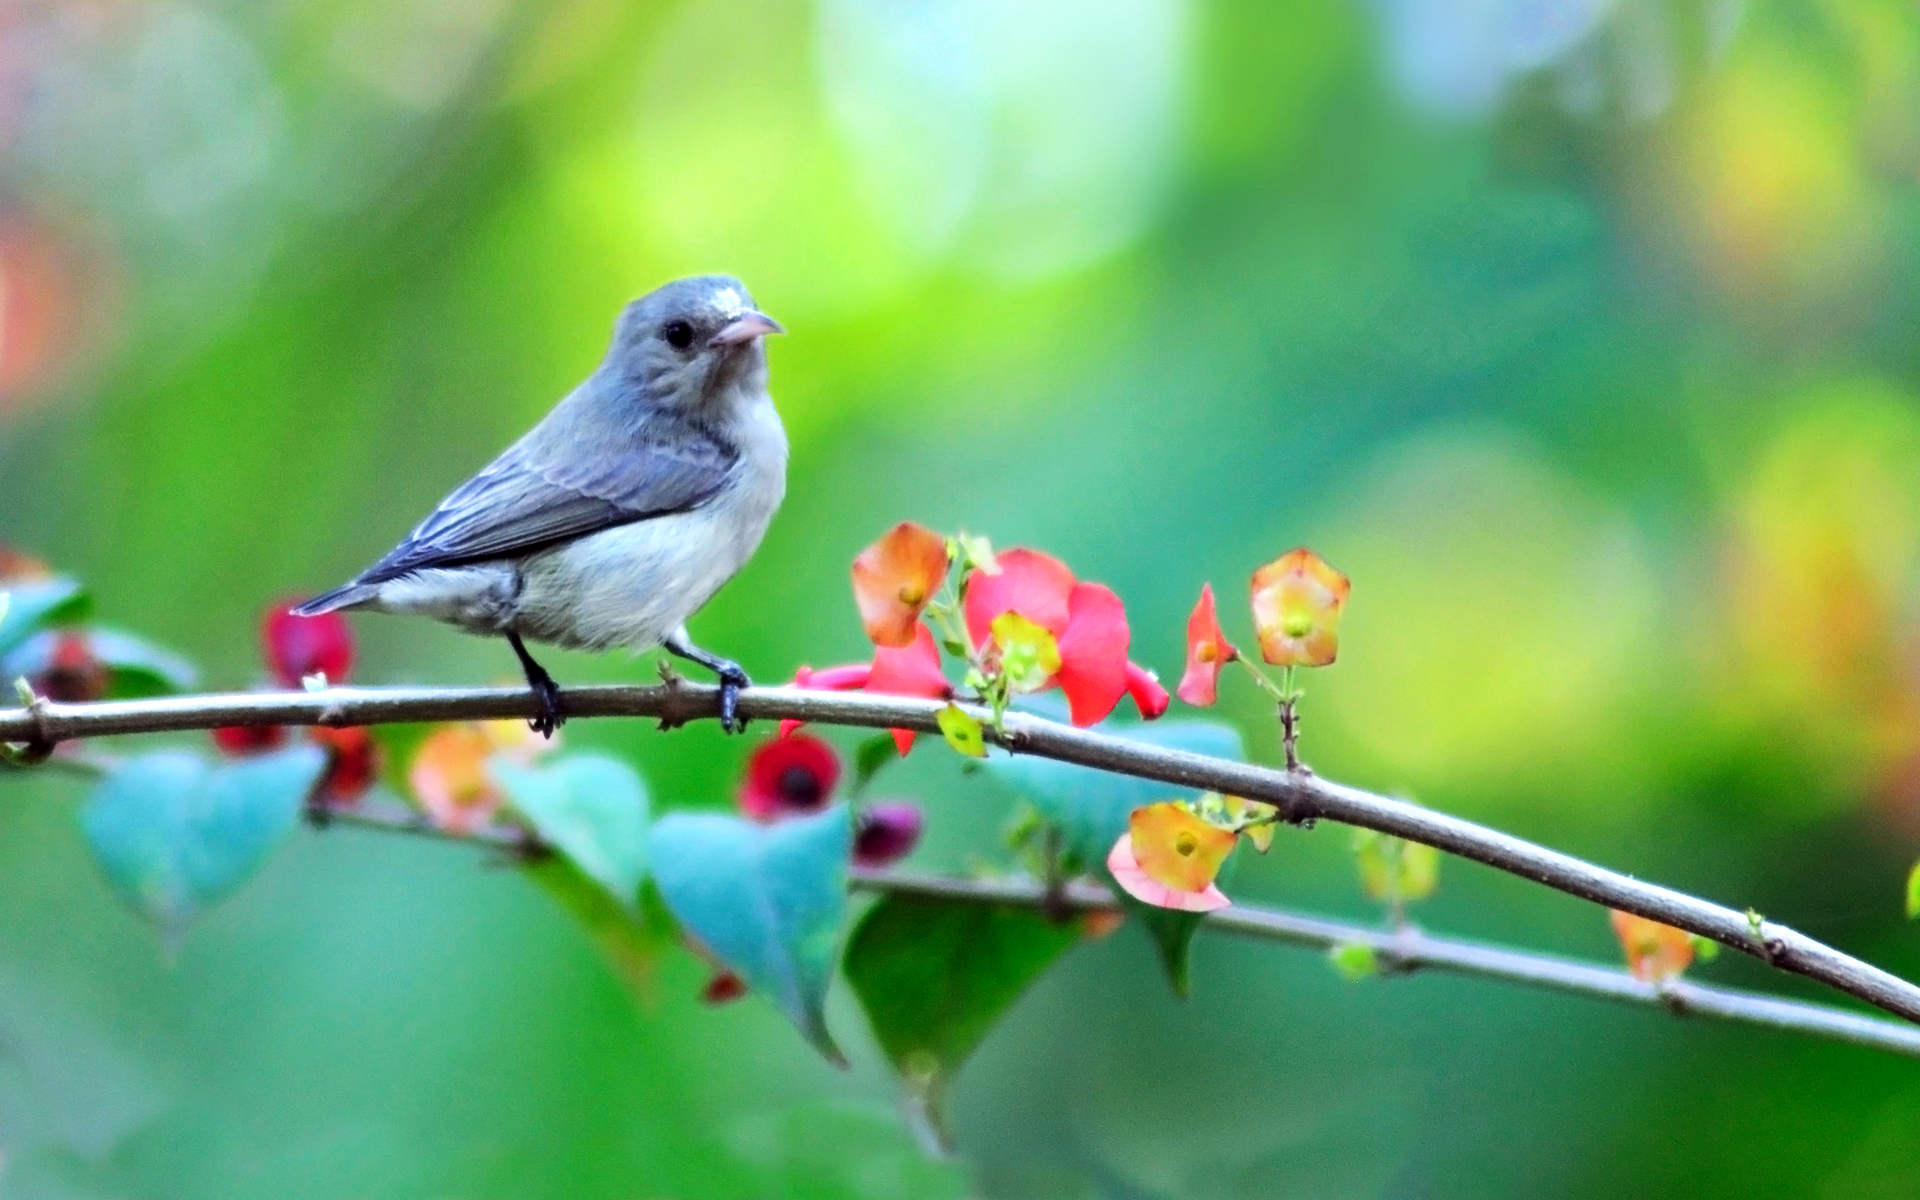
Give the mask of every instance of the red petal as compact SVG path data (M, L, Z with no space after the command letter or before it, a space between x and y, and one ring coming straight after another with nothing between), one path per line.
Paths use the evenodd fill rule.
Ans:
M1205 584L1189 619L1187 629L1187 654L1185 670L1177 689L1180 698L1189 704L1205 707L1216 703L1218 676L1224 665L1238 656L1238 652L1225 637L1218 623L1214 598L1210 584Z
M366 728L360 727L334 728L316 725L308 731L309 739L327 750L330 762L320 786L320 794L330 804L349 805L355 802L371 787L377 776L380 763L380 749Z
M1058 641L1062 665L1055 679L1069 701L1071 720L1077 726L1089 726L1107 717L1127 690L1127 652L1130 636L1123 605L1117 595L1103 585L1083 583L1071 588L1070 617Z
M778 726L777 737L785 738L804 725L804 722L797 719L787 718L780 721Z
M992 620L1007 611L1015 611L1046 629L1058 639L1066 628L1069 616L1069 595L1076 582L1072 572L1058 560L1032 549L1016 548L997 555L1000 573L992 576L976 569L968 578L965 611L966 625L976 647L988 643Z
M231 726L217 727L211 731L213 740L220 751L228 756L239 757L275 749L285 742L287 735L287 728L275 725L257 725L253 726Z
M866 686L871 666L865 663L857 663L837 666L815 671L803 667L796 677L794 686L819 690L860 690Z
M1164 714L1170 703L1170 696L1153 673L1130 661L1126 665L1127 691L1134 701L1144 719L1153 720Z
M942 671L939 650L929 629L923 624L918 626L914 640L903 648L877 647L864 691L872 693L945 699L951 696L952 690Z
M337 612L309 618L296 616L288 609L301 601L295 598L272 607L262 620L261 633L265 659L271 671L284 687L299 688L304 677L323 672L330 683L338 684L348 678L354 655L352 633L345 617Z
M753 751L737 798L742 811L752 819L767 822L794 815L816 811L825 806L838 782L841 769L837 754L829 744L808 735L799 734L768 740Z
M889 731L896 745L899 754L904 757L909 753L914 744L916 735L914 731L903 729L891 729Z
M747 994L748 988L742 979L732 971L723 969L717 972L702 990L701 1001L710 1005L721 1005L743 997Z

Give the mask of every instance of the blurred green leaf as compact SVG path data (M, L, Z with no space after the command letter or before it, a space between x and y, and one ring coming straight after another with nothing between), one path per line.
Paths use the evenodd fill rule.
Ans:
M1201 790L1111 774L1031 756L1012 755L987 759L989 771L1032 805L1044 820L1062 831L1064 857L1079 863L1104 863L1113 844L1125 831L1133 808L1170 799L1200 800ZM1183 999L1191 993L1191 944L1202 915L1161 909L1140 903L1116 887L1129 913L1151 934L1171 988ZM1151 725L1101 725L1101 731L1146 744L1239 761L1245 760L1239 732L1228 725L1205 721L1170 721Z
M85 640L89 654L107 669L106 698L131 699L173 694L190 689L198 682L198 671L186 658L132 634L112 627L92 626L75 632ZM52 667L61 636L59 631L44 629L31 633L0 660L0 678L37 677Z
M1352 844L1364 891L1370 898L1395 904L1430 897L1437 888L1440 852L1433 847L1365 829L1355 829Z
M305 800L322 773L327 757L318 747L303 745L243 760L213 765L199 755L183 751L158 751L128 759L94 788L80 816L86 839L111 884L130 905L154 921L170 940L178 938L192 919L242 885L296 826Z
M647 870L649 803L644 783L629 765L607 754L574 754L545 767L525 766L496 755L486 767L514 810L524 817L542 840L554 847L627 909L637 911L640 886Z
M671 813L657 821L652 832L654 878L664 901L676 920L755 990L769 997L823 1055L838 1065L846 1063L825 1025L824 1000L833 970L846 903L845 887L852 833L848 807L838 804L818 814L763 825L719 814Z
M42 626L70 623L84 618L90 610L90 599L77 581L62 575L49 578L17 582L9 586L9 602L0 617L0 654L5 654Z
M856 752L854 776L848 794L857 799L879 772L902 757L891 733L882 733L865 739L859 745Z
M1905 907L1906 914L1909 919L1920 917L1920 862L1916 862L1907 877Z
M886 895L870 909L849 939L844 968L883 1050L918 1098L936 1131L940 1129L940 1099L948 1082L1011 1005L1081 935L1078 921L1054 922L1036 910L929 897Z
M608 964L638 1002L650 1004L654 997L654 981L659 956L676 941L676 927L654 888L640 886L635 904L623 904L599 881L589 876L569 858L553 854L528 863L525 869L529 878L574 916Z

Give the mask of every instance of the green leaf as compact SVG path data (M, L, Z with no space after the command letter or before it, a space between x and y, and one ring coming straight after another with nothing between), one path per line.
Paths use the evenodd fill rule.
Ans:
M1917 862L1908 875L1906 886L1906 899L1905 906L1906 914L1909 919L1920 917L1920 862Z
M644 783L629 765L607 754L587 753L569 756L546 767L528 767L497 756L487 763L487 771L512 806L544 841L555 848L626 908L637 911L640 886L647 870L649 805Z
M197 670L183 657L132 634L111 627L93 626L74 632L85 639L89 654L107 668L107 697L111 699L133 699L178 693L190 689L197 683ZM51 668L62 633L45 629L31 633L0 660L0 678L37 677Z
M653 1002L655 970L661 954L676 941L676 930L655 889L642 887L638 906L618 902L599 881L589 877L571 859L555 855L542 857L525 865L525 873L574 917L607 962L639 1003Z
M1165 800L1199 801L1201 790L1123 776L1034 756L1006 755L987 760L987 770L1010 790L1030 802L1043 817L1062 831L1065 849L1083 863L1103 863L1114 842L1126 829L1133 808ZM1210 721L1164 721L1149 725L1102 724L1096 730L1146 745L1179 750L1235 761L1245 760L1239 732L1230 726Z
M936 714L938 724L947 743L955 750L963 755L976 758L985 758L986 751L982 727L979 721L957 706L949 703Z
M1348 942L1334 946L1330 952L1330 960L1338 973L1347 981L1353 982L1377 973L1378 969L1377 955L1372 947L1366 943Z
M901 755L891 733L882 733L863 740L856 750L854 776L849 789L849 795L856 798L863 794L866 788L882 769L900 759Z
M170 942L181 936L191 919L241 886L296 827L305 801L325 767L326 755L318 747L305 745L216 766L190 751L157 751L129 759L94 788L81 813L82 831L109 881L134 908L155 921Z
M1055 923L1035 910L928 897L886 895L868 911L849 940L844 969L880 1044L937 1130L940 1100L947 1083L1018 997L1081 935L1078 921Z
M56 576L51 578L17 581L9 585L9 601L4 614L0 614L0 654L5 654L42 626L71 623L84 618L90 609L90 600L79 583L68 577Z
M655 882L668 909L684 927L755 990L769 997L831 1062L846 1063L825 1026L824 999L832 974L846 902L845 885L852 833L848 807L840 803L818 814L763 825L719 814L671 813L658 821L651 832Z
M987 771L1033 806L1042 819L1062 831L1064 857L1074 862L1104 866L1109 850L1127 828L1133 808L1173 798L1199 802L1201 790L1121 776L1032 756L1012 755L987 759ZM1183 998L1191 993L1191 941L1201 922L1201 914L1176 912L1142 904L1117 888L1128 911L1152 937L1171 988ZM1151 725L1100 725L1101 731L1145 744L1238 761L1245 759L1240 735L1233 727L1208 721L1166 721Z

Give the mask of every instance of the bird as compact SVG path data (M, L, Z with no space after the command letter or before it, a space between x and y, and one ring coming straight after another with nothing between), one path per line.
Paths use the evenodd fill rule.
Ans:
M519 440L450 494L392 550L352 580L293 609L301 617L343 610L426 616L473 634L506 638L537 700L533 730L549 739L565 719L560 687L527 650L528 642L592 651L660 648L711 670L719 678L721 727L729 733L745 728L737 713L739 691L751 681L738 664L693 643L684 624L751 559L785 496L788 438L769 392L764 337L785 332L731 275L700 275L669 282L622 308L607 353L595 370Z

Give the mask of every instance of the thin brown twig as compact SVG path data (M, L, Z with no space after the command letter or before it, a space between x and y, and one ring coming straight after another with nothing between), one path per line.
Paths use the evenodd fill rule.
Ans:
M1142 744L1105 732L1072 727L1014 711L996 731L977 708L989 739L1008 751L1275 804L1289 821L1333 820L1420 842L1602 905L1631 912L1705 937L1842 992L1920 1024L1920 987L1782 925L1625 875L1462 819L1312 776ZM534 716L536 701L525 689L339 688L314 692L248 693L85 704L42 703L34 709L0 709L0 741L62 740L105 735L207 729L223 725L320 724L336 726ZM749 688L739 695L742 717L937 732L938 701L782 688ZM563 694L568 717L648 717L670 726L718 716L718 687L683 682L655 687L611 686L572 688Z

